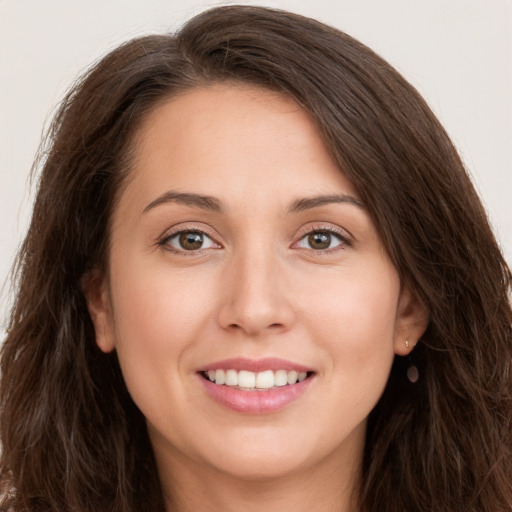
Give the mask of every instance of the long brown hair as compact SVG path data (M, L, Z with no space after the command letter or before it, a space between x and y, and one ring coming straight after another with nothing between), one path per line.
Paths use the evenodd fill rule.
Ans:
M512 314L510 304L511 275L495 241L485 211L449 138L419 94L392 68L368 48L336 29L294 14L265 8L233 6L212 9L192 19L176 35L154 35L131 40L109 54L79 80L63 101L40 152L36 168L42 168L31 225L18 256L15 272L17 292L1 357L1 475L5 506L15 510L75 512L163 510L161 491L143 417L126 390L115 354L99 352L80 283L91 269L104 267L109 243L109 219L130 170L133 136L145 115L165 99L193 87L232 79L289 94L311 115L340 169L354 184L367 207L403 282L413 289L430 313L429 328L412 354L421 379L413 385L405 377L408 361L396 356L387 388L369 418L359 502L364 512L485 512L512 511Z

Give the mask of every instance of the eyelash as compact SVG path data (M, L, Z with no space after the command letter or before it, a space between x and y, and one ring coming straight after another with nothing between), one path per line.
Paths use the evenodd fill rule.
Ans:
M334 247L323 249L304 248L314 253L321 255L321 254L332 253L352 246L351 241L345 232L339 229L337 229L331 226L313 226L302 232L298 240L292 245L295 246L313 234L324 234L336 238L340 243Z
M195 255L209 249L214 248L221 248L221 245L219 244L207 233L203 229L191 228L189 229L181 229L165 236L163 239L158 242L158 246L162 247L167 250L181 255L185 255L189 256ZM170 245L170 242L174 239L178 238L178 241L180 236L186 234L190 235L193 234L201 235L203 238L203 244L204 242L204 238L210 239L211 244L218 247L201 247L197 249L188 250L183 248L176 248Z
M217 241L202 229L194 228L188 229L181 229L172 233L167 235L158 242L157 245L164 248L169 251L179 254L186 255L196 255L206 250L214 248L217 249L222 247ZM311 251L316 254L320 254L331 253L353 245L345 233L332 227L320 226L316 226L303 231L297 241L293 243L291 247L293 248L313 234L325 234L335 238L340 242L334 247L329 247L325 249L314 249L310 247L298 247ZM197 249L192 249L188 250L183 248L177 248L170 245L170 241L186 234L190 235L195 234L203 236L203 244L205 236L209 240L212 246L208 247L201 247Z

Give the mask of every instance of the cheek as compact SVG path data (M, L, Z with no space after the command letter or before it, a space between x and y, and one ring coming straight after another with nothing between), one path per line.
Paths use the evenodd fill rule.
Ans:
M112 297L114 316L113 326L116 349L126 385L133 399L147 419L156 424L167 424L169 409L185 410L191 397L183 386L191 370L190 360L202 338L211 330L208 325L212 317L211 313L214 284L212 280L199 275L193 280L168 269L160 269L156 266L132 264L117 267L117 274L111 277L111 287L115 292Z
M146 390L178 389L181 377L190 370L189 355L197 343L209 330L207 325L213 316L211 312L214 283L199 274L192 282L189 274L187 279L178 272L169 272L169 268L162 268L157 265L144 265L136 261L129 264L125 259L125 265L116 265L117 273L111 276L111 289L115 291L112 295L114 318L113 326L116 349L126 383L135 401L143 408L157 402L158 390L151 399L145 395Z
M379 266L375 271L359 271L329 279L311 288L308 300L302 303L305 318L309 318L307 328L319 347L325 354L337 379L344 381L344 388L359 385L364 381L364 387L383 387L386 383L394 356L394 336L397 306L400 290L399 278L393 268Z
M138 343L147 349L149 345L156 347L160 344L165 348L179 349L181 345L186 344L189 337L203 326L207 313L213 305L211 289L214 285L211 279L205 279L199 274L191 281L190 274L186 275L175 272L170 272L168 268L162 268L137 265L132 268L128 268L114 276L115 282L112 288L118 293L113 297L114 307L114 314L118 343Z
M337 337L348 343L355 343L355 348L361 344L371 343L373 339L391 338L394 331L400 288L400 284L395 272L390 269L386 269L380 272L376 271L365 271L364 269L327 277L321 281L314 279L307 293L302 294L304 302L301 308L310 312L312 317L319 320L318 327L323 334Z

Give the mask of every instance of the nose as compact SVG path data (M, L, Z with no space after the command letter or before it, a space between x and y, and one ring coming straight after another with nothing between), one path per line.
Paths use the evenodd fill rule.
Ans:
M219 323L223 329L240 332L251 337L257 337L265 334L283 332L290 328L295 318L294 311L291 303L290 290L286 283L283 270L276 255L269 251L260 250L242 254L229 263L223 284L222 304L219 310Z

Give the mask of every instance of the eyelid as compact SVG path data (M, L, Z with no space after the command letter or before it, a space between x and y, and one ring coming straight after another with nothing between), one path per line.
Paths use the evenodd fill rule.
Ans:
M353 238L349 232L338 226L324 223L320 223L316 224L310 224L300 229L295 236L295 240L292 245L292 248L306 236L315 232L324 232L332 234L339 238L342 243L341 249L348 247L352 247L353 243ZM338 247L331 249L319 250L309 249L317 254L321 254L327 252L334 252L339 249Z
M349 231L337 225L326 222L311 222L300 228L295 235L297 239L307 234L317 231L322 231L334 233L344 239L348 242L352 241L354 237L352 235Z
M182 233L194 232L207 236L216 245L215 249L222 248L222 244L217 241L218 237L212 234L208 228L204 227L200 227L196 224L188 225L185 223L181 223L167 230L157 238L156 245L178 254L193 255L212 249L212 247L201 249L187 251L178 249L171 246L168 243L172 238Z

